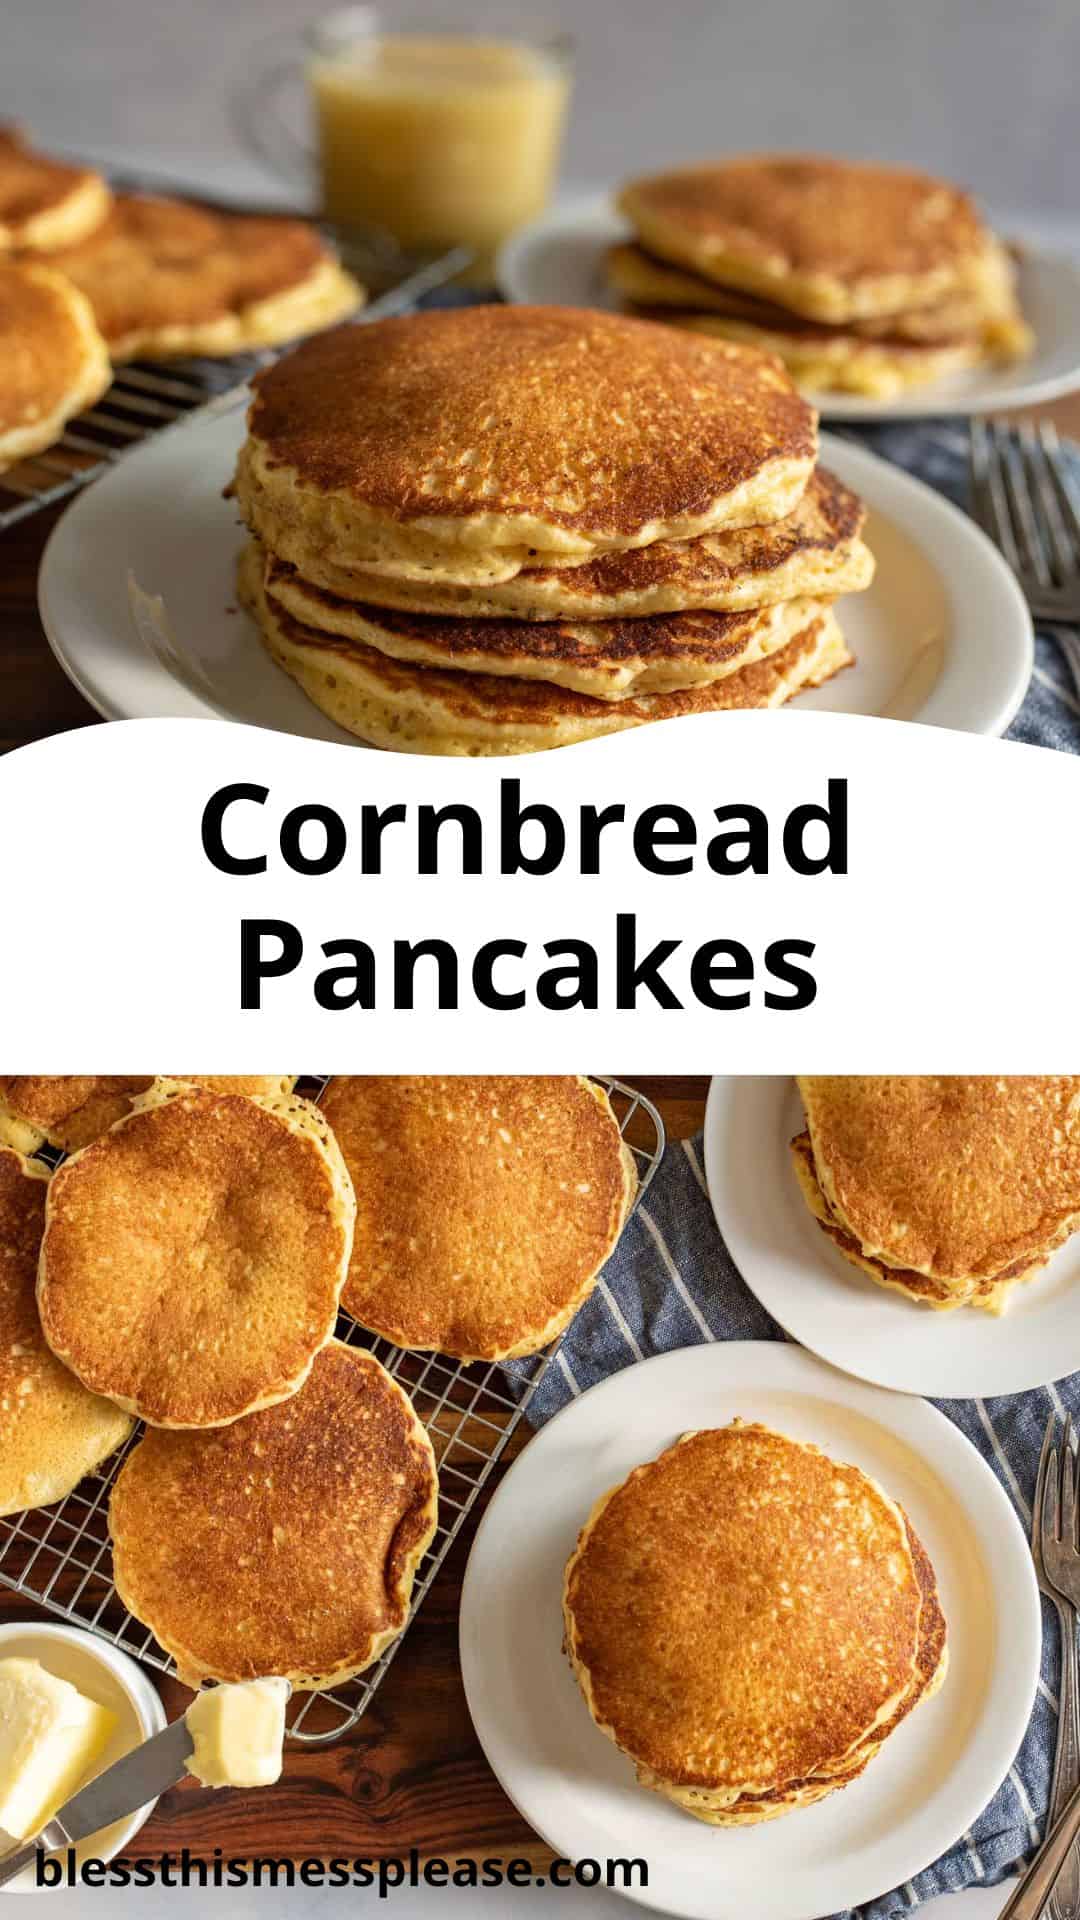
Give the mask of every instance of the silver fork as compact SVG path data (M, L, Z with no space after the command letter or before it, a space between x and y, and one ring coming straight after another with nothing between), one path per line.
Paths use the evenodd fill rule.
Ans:
M1050 1413L1041 1450L1032 1513L1032 1551L1040 1590L1052 1600L1057 1610L1062 1654L1058 1736L1045 1834L1049 1834L1080 1782L1080 1696L1077 1661L1077 1607L1080 1602L1080 1552L1077 1548L1077 1464L1072 1442L1072 1418L1066 1418L1058 1455L1056 1414ZM1048 1909L1054 1920L1076 1920L1080 1913L1080 1851L1074 1842L1055 1884Z
M1080 625L1080 509L1059 438L1053 423L1025 421L1018 427L999 419L975 420L970 427L970 460L972 511L1014 571L1034 618L1056 626L1056 636L1080 697L1080 638L1069 629Z

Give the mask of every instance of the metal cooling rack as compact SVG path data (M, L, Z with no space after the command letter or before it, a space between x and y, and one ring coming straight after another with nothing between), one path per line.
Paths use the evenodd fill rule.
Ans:
M370 1703L473 1504L523 1416L560 1344L559 1340L534 1357L509 1363L462 1364L440 1354L407 1352L361 1328L348 1315L339 1316L337 1337L373 1353L408 1395L431 1438L440 1479L437 1530L418 1567L406 1627L374 1666L356 1679L320 1693L294 1695L290 1713L289 1737L311 1746L337 1740L354 1727ZM174 1672L173 1663L148 1630L122 1607L114 1586L107 1522L108 1496L121 1465L142 1431L139 1427L123 1448L58 1505L0 1518L0 1585L28 1598L71 1623L91 1631L161 1672ZM609 1093L622 1132L636 1159L639 1181L636 1205L649 1185L664 1148L666 1134L659 1114L648 1098L616 1079L595 1075ZM318 1101L329 1077L307 1076L300 1089Z
M225 395L235 395L239 405L246 384L259 367L277 357L277 349L218 358L179 358L165 362L139 361L117 367L110 388L95 406L72 419L53 446L0 472L0 534L36 512L61 503L104 472L149 437ZM405 309L454 277L471 258L463 248L416 266L356 315L356 324L365 324Z

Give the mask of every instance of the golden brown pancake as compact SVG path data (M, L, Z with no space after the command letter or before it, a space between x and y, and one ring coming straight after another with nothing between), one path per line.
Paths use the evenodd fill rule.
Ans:
M1031 1270L1080 1226L1080 1076L812 1076L799 1079L812 1147L815 1171L831 1216L867 1258L899 1271L922 1273L954 1294Z
M333 258L315 230L301 221L224 213L166 198L118 195L106 220L86 238L50 258L86 294L114 362L148 354L224 354L286 341L340 320L361 302L362 292Z
M217 1427L289 1397L303 1384L318 1351L331 1336L351 1251L354 1205L351 1186L335 1142L318 1110L295 1096L268 1098L213 1094L161 1080L133 1112L94 1143L62 1164L51 1185L38 1285L38 1306L50 1347L85 1383L156 1426Z
M61 163L33 149L14 126L0 127L0 253L21 247L48 251L74 242L97 226L107 213L111 197L103 178L91 169Z
M187 1685L285 1675L299 1689L314 1690L358 1673L375 1661L405 1624L415 1569L434 1532L438 1488L431 1444L407 1397L372 1356L334 1341L319 1354L306 1385L291 1400L222 1430L199 1433L148 1432L126 1462L112 1494L109 1517L116 1585L123 1603L171 1655Z
M856 1775L912 1702L942 1669L944 1632L937 1603L923 1605L928 1565L921 1568L902 1512L865 1473L765 1427L735 1424L688 1435L631 1475L596 1504L569 1563L563 1593L567 1651L595 1723L635 1762L641 1782L714 1823L743 1824L812 1800Z
M268 1096L290 1094L294 1088L297 1076L255 1075L248 1076L178 1074L167 1077L179 1082L196 1086L212 1092L242 1094L252 1096Z
M762 295L788 309L823 321L840 322L927 306L959 292L977 292L996 271L993 243L967 193L917 172L818 156L766 154L740 157L635 181L622 190L618 202L648 253L690 269L706 279Z
M239 596L255 617L268 652L322 711L355 736L389 750L481 757L544 750L659 720L701 712L781 705L804 687L816 686L852 662L828 601L803 601L807 624L778 651L713 683L674 692L604 701L536 680L442 670L396 660L376 650L302 625L263 589L263 560L253 542L241 559Z
M725 343L700 342L621 316L553 307L491 306L429 312L324 335L258 375L249 416L249 442L235 484L245 518L259 533L262 505L301 528L304 540L340 565L376 567L400 577L421 578L427 569L458 583L509 578L543 554L584 561L599 551L697 535L721 525L754 525L784 517L801 497L816 456L816 417L775 362Z
M43 266L22 266L0 259L0 471L19 460L48 448L60 437L68 419L99 400L112 378L107 351L85 298L60 275Z
M0 1075L0 1139L29 1154L46 1144L72 1153L92 1142L129 1111L133 1099L149 1090L155 1076Z
M974 333L966 340L920 345L908 341L864 340L837 328L828 330L828 337L807 335L801 323L782 329L714 314L700 314L664 309L668 324L713 338L733 340L778 355L801 390L812 396L827 392L851 392L885 400L911 388L961 372L989 358L980 335ZM643 316L654 316L657 310L642 308Z
M866 516L862 502L830 472L818 466L793 513L766 527L726 530L682 542L659 541L642 548L609 552L579 566L527 568L509 581L481 587L395 579L389 575L339 567L294 538L287 524L275 524L269 539L272 591L302 621L304 610L288 589L291 577L344 599L407 612L496 621L641 621L648 616L698 609L739 612L805 596L833 596L866 588L873 577L873 557L859 536Z
M908 1268L886 1265L880 1260L868 1256L832 1213L818 1180L809 1133L804 1132L790 1142L794 1171L809 1210L843 1257L880 1285L906 1295L937 1310L948 1311L967 1304L999 1315L1006 1310L1013 1287L1035 1277L1045 1264L1048 1256L1032 1260L1029 1256L1006 1267L992 1278L948 1285L927 1275Z
M358 1198L355 1250L342 1304L361 1324L406 1348L434 1349L466 1359L501 1359L538 1351L563 1329L592 1290L620 1232L637 1186L634 1165L603 1090L581 1076L382 1076L332 1078L320 1103L341 1146Z
M48 1176L46 1170L8 1147L0 1147L0 1516L61 1500L127 1438L133 1425L129 1417L109 1401L88 1392L50 1352L42 1333L34 1295L44 1221Z

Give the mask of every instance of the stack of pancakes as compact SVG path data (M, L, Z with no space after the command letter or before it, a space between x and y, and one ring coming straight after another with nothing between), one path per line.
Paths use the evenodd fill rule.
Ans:
M688 1434L601 1499L586 1523L566 1570L563 1605L566 1650L594 1722L635 1764L639 1782L702 1821L720 1827L749 1826L813 1803L857 1777L908 1713L942 1684L947 1666L946 1629L930 1561L902 1509L865 1473L767 1427L734 1422L726 1428Z
M70 418L98 400L110 383L113 364L139 356L218 355L278 344L337 321L358 305L363 295L313 230L300 221L231 215L159 197L113 194L96 171L60 163L32 148L16 130L0 127L0 470L53 444Z
M704 334L754 343L780 355L801 387L809 391L846 390L882 399L976 363L1021 358L1031 350L1032 335L1018 308L1012 260L963 191L918 173L836 159L787 154L742 157L631 182L617 202L635 230L635 240L611 250L608 269L611 285L631 309Z
M1032 1278L1080 1224L1080 1077L817 1076L799 1079L808 1128L791 1143L794 1166L808 1208L844 1257L877 1283L939 1310L969 1305L1000 1315L1017 1285Z
M816 418L776 360L740 346L691 338L639 320L562 308L477 307L344 328L312 341L259 376L232 490L253 538L241 561L241 593L272 656L322 710L352 734L379 746L429 753L496 756L560 746L663 718L726 708L775 706L850 661L832 607L836 595L868 585L873 561L860 539L861 503L816 463Z

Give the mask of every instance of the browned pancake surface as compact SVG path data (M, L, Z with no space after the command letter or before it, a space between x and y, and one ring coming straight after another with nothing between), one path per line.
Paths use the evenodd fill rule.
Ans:
M257 376L249 426L271 464L292 468L304 486L353 496L366 507L400 520L522 513L571 532L628 540L655 521L708 514L719 497L753 479L771 459L809 460L815 453L815 416L776 362L730 343L702 341L620 316L553 307L493 306L424 313L326 333Z
M12 235L12 244L18 244L21 230L38 216L60 208L96 177L92 170L58 161L34 149L15 127L0 125L0 236L6 228Z
M344 1155L359 1200L354 1255L342 1304L363 1324L406 1347L433 1348L464 1357L496 1357L516 1349L533 1352L585 1296L618 1237L628 1201L628 1175L618 1129L607 1102L575 1077L441 1076L335 1077L321 1101Z
M109 1517L117 1585L124 1603L174 1657L185 1676L233 1681L283 1674L301 1685L361 1670L405 1621L413 1568L433 1526L436 1483L431 1448L405 1398L372 1356L334 1342L320 1353L307 1383L294 1398L225 1429L196 1434L148 1431L125 1465L112 1495Z
M44 1136L51 1144L72 1152L90 1143L127 1113L133 1098L149 1089L155 1076L85 1076L65 1075L0 1076L0 1107Z

